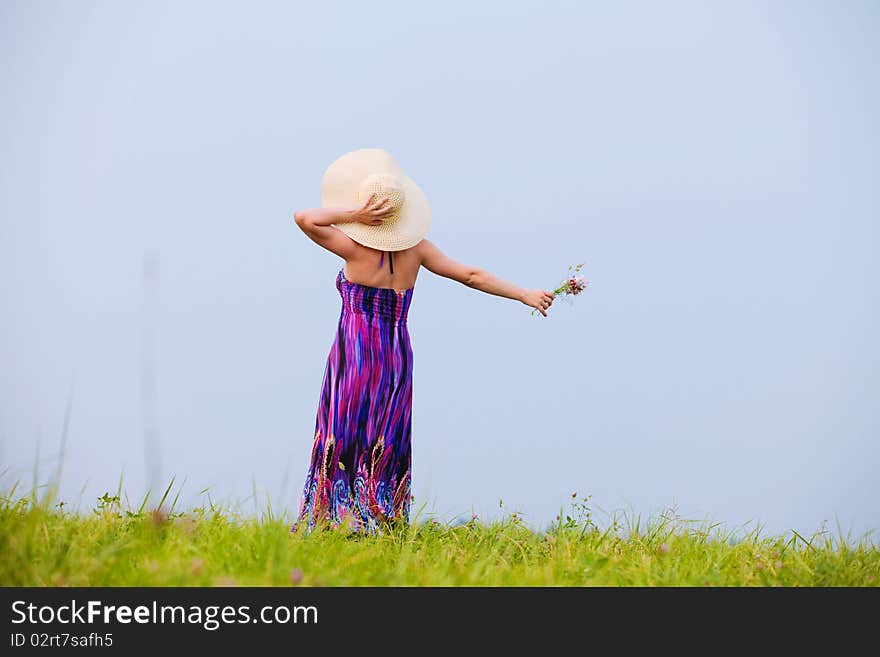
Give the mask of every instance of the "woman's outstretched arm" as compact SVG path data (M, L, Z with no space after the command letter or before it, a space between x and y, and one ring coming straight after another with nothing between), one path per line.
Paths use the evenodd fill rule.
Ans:
M343 258L347 259L354 251L355 245L351 239L331 224L337 224L359 222L371 225L379 225L394 210L390 207L388 197L377 198L374 193L361 208L316 208L297 211L294 215L295 222L309 238L318 244Z
M548 291L537 289L527 290L506 281L482 269L462 264L448 257L429 240L424 239L419 243L422 265L435 274L446 277L483 292L519 301L538 310L546 317L546 311L553 302L553 294Z

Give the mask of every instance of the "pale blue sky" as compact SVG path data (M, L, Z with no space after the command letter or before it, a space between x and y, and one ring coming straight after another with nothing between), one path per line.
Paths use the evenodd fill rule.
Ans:
M810 532L827 519L857 533L880 527L878 244L880 137L880 6L877 2L385 3L7 2L0 3L0 303L0 436L4 486L18 478L29 485L38 443L43 481L55 466L68 389L75 382L61 496L89 505L125 472L127 493L137 498L145 488L141 354L145 310L153 306L162 480L187 478L182 498L193 502L201 489L250 509L253 488L295 508L311 447L319 387L340 307L333 281L341 262L306 239L290 220L294 209L317 205L323 168L346 150L387 147L425 191L434 210L430 237L449 254L528 287L553 287L571 263L585 260L592 290L543 321L515 302L489 297L422 271L409 317L414 353L414 494L440 516L497 513L499 499L541 526L578 490L604 509L655 513L675 503L683 516ZM145 296L143 253L157 252L161 276L152 301Z

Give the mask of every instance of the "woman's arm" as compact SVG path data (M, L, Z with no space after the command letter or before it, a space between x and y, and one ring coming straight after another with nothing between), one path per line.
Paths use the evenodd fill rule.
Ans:
M553 302L553 293L541 289L527 290L506 281L482 269L465 265L450 258L428 240L424 239L420 242L419 247L422 257L422 264L430 271L438 275L446 277L483 292L519 301L538 310L545 316L547 310Z
M389 204L388 196L377 199L373 193L362 207L353 209L343 208L316 208L297 211L294 215L295 222L309 238L318 244L345 259L353 254L356 245L351 239L331 224L337 224L359 222L371 225L379 225L393 211Z

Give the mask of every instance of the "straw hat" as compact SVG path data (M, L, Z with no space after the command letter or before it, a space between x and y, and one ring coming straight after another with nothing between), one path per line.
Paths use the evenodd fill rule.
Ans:
M346 223L335 226L359 244L383 251L399 251L415 245L426 235L430 222L430 211L426 197L417 184L407 176L389 152L382 149L360 149L348 153L335 160L324 172L322 184L322 207L361 207L373 192L377 197L388 196L395 211L386 218L382 224L375 226L358 223Z

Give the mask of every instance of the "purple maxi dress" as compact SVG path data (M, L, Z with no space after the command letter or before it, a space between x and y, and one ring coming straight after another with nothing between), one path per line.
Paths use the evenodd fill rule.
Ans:
M311 460L304 484L298 518L291 531L304 523L310 532L317 524L335 528L342 526L355 531L373 532L384 522L401 519L408 523L411 500L411 449L412 351L407 325L407 316L413 293L412 288L403 291L372 287L348 281L342 269L337 276L336 286L341 296L342 305L337 332L328 357L318 406Z

